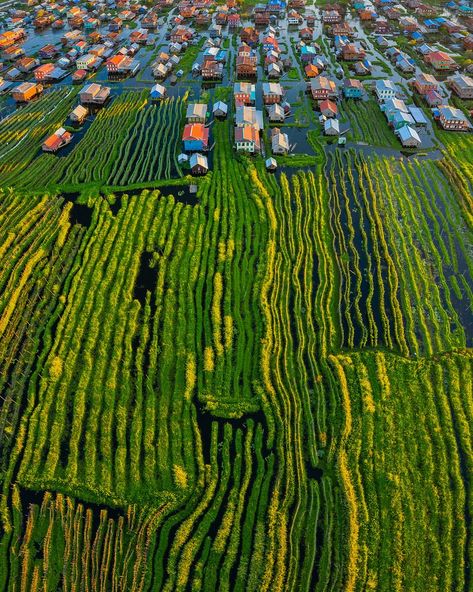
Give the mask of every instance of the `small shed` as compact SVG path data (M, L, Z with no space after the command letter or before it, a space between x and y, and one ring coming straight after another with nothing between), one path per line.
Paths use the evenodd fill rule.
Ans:
M339 121L336 119L327 119L324 123L324 131L325 135L329 135L334 136L339 135L340 131L339 125Z
M277 169L277 162L275 158L273 157L269 157L265 162L266 169L270 171L273 171Z
M166 88L163 86L159 84L155 84L151 89L150 94L151 99L154 100L161 100L165 98L167 94Z
M208 171L208 162L207 157L199 153L193 153L189 160L190 168L193 175L205 175Z
M228 113L228 108L227 104L221 101L217 101L213 106L213 113L214 117L221 118L226 118L226 117Z
M71 113L69 117L72 123L82 123L88 115L88 111L87 107L80 105L78 105Z

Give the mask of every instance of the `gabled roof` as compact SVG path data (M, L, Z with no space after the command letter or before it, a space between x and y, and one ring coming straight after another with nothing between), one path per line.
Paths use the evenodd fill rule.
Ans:
M305 72L308 77L314 77L318 75L319 74L319 70L318 69L315 65L311 64L308 64L305 68Z
M364 90L364 88L361 82L357 79L345 79L344 82L344 88L354 88L362 90Z
M151 94L157 96L164 96L166 93L166 88L163 86L159 84L155 84L151 89Z
M420 137L415 129L408 125L405 125L397 131L402 144L410 139L414 139L417 143L421 144L421 140Z
M446 53L442 51L435 51L428 54L427 53L426 59L427 57L429 61L446 61L453 62L454 60Z
M337 106L334 102L327 99L320 103L320 108L321 112L325 111L329 111L335 114L338 112Z
M340 129L339 126L339 121L336 119L327 119L324 123L324 130L326 131L331 129L336 130L338 133Z
M333 91L336 87L335 83L331 80L323 76L319 76L311 80L311 88L314 90L326 90Z
M270 117L275 115L282 116L284 117L285 113L283 108L280 104L276 103L269 105L267 107L268 114Z
M289 150L289 142L288 135L285 133L281 133L280 131L276 131L278 132L272 134L271 140L273 152L275 148L282 148L286 150Z
M207 157L199 153L193 153L190 158L189 160L189 164L191 168L195 167L196 166L201 166L206 169L208 169L208 162Z
M213 106L213 112L220 111L226 113L228 112L228 108L227 104L221 101L217 101Z
M380 80L376 80L375 85L376 90L382 91L385 90L396 92L396 88L394 84L391 80L387 79L382 79Z
M281 85L278 83L263 83L262 85L263 95L275 95L282 96L283 93Z
M195 123L193 124L187 124L184 128L182 139L185 141L202 140L204 143L208 141L209 134L209 130L203 124L199 123Z
M255 107L241 106L236 107L235 119L237 125L257 125L257 120L256 109Z
M447 105L448 106L440 106L439 109L440 116L445 118L446 120L450 120L465 121L469 123L468 120L464 114L460 109L452 107Z
M192 103L187 106L186 118L195 117L205 119L207 111L207 104L197 103Z
M427 73L422 72L416 76L416 81L418 81L423 84L429 83L428 84L436 85L439 83L438 82L434 75Z
M386 112L395 111L399 111L404 113L408 113L409 111L404 101L403 101L399 99L388 99L385 103L384 107L384 111Z
M73 114L79 117L87 116L88 112L87 108L81 105L79 105L75 107L75 109L71 112L71 116Z
M241 127L236 127L234 130L235 136L235 140L238 142L246 141L247 142L253 142L259 146L260 142L258 132L253 126L249 125L245 125Z
M256 88L254 84L246 82L236 82L234 85L234 93L241 93L250 95L255 92Z
M455 83L456 85L457 86L463 89L469 89L473 88L473 80L472 78L461 74L459 73L449 78L450 81Z

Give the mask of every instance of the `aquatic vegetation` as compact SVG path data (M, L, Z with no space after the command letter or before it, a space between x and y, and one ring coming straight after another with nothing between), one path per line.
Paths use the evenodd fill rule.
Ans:
M323 151L315 134L308 135L316 155L309 169L291 176L267 174L262 159L236 158L230 144L231 121L213 123L213 172L198 181L198 194L192 203L179 195L179 185L161 190L126 190L113 196L87 190L91 186L134 184L171 175L175 146L159 134L168 116L183 111L179 100L150 107L141 93L120 97L100 112L79 143L51 169L51 175L31 196L20 189L33 186L26 169L15 172L20 187L0 191L0 273L0 377L1 499L0 590L67 590L343 590L467 589L470 585L472 488L467 476L471 474L472 373L471 336L472 235L454 179L434 162L366 157L354 151ZM95 140L93 126L106 116L110 121L102 143L115 151L110 162ZM51 179L55 187L85 187L82 195L46 191ZM76 153L89 156L91 169L87 174ZM151 141L164 148L154 154ZM78 168L66 167L74 158Z
M18 150L18 164L13 166L11 153L4 154L5 164L2 168L2 156L0 152L0 185L13 186L27 190L36 190L39 179L44 179L44 185L52 189L89 186L119 186L169 178L180 173L177 157L180 147L181 124L183 113L183 100L171 98L156 104L150 104L148 91L130 91L122 94L92 116L92 121L81 137L73 138L71 145L57 154L42 154L34 150L25 158L24 150ZM27 121L23 130L26 142L33 146L35 141L38 150L45 133L43 125L30 127ZM71 107L71 97L66 97L47 118L55 116L56 128L63 124ZM10 121L6 127L2 121L0 125L0 135L10 133ZM34 105L50 100L49 95ZM58 110L62 116L58 120ZM43 109L49 108L47 103Z
M365 143L372 146L385 147L390 147L398 149L402 147L393 129L389 127L385 116L382 112L378 103L375 100L371 99L367 101L355 100L343 100L339 105L341 117L349 120L350 128L348 135L353 141Z

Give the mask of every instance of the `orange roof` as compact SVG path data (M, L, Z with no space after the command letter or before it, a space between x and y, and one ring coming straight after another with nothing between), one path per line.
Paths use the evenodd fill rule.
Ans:
M442 51L435 51L437 52L432 52L430 55L430 57L438 59L452 59L448 54Z
M43 147L51 149L57 149L60 145L62 143L62 139L59 135L53 134L46 139L43 144Z
M46 72L44 73L50 72L53 70L54 70L55 65L51 63L47 63L39 66L36 68L35 73L42 72Z
M116 55L109 59L108 59L107 63L117 65L117 66L121 64L121 63L125 57L126 56L120 55Z
M189 124L184 127L183 140L204 140L206 128L203 124L195 123L197 124Z
M320 109L321 111L325 110L329 110L333 112L333 113L337 113L337 105L333 102L327 99L320 103Z
M59 133L57 132L48 137L43 143L43 148L47 148L53 150L58 149L63 143L67 143L72 137L72 133L62 130L60 130L64 133Z
M312 64L310 64L305 67L305 68L306 75L309 77L314 77L318 75L319 73L319 71L317 67Z
M236 141L247 141L254 142L259 144L259 138L258 131L251 125L248 124L243 126L235 128L235 137Z

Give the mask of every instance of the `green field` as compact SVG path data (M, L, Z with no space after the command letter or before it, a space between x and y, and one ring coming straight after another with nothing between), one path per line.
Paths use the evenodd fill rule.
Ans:
M159 131L186 106L183 100L148 106L142 93L123 94L102 111L66 157L37 154L42 138L58 127L75 102L74 96L46 97L0 125L0 139L19 134L28 150L0 148L0 381L1 495L0 590L28 592L85 591L338 591L471 590L473 492L472 488L473 362L473 237L471 201L471 137L459 139L467 153L457 160L449 146L442 161L369 157L353 150L322 149L314 133L308 138L316 154L305 171L277 176L265 172L263 158L237 157L231 148L231 121L213 123L213 170L198 182L197 199L188 199L172 163L178 149L180 118L165 142ZM137 145L151 146L150 133L157 149L136 150ZM38 122L27 131L27 118ZM126 187L121 194L106 187Z
M72 109L77 98L73 93L64 96L61 90L49 94L47 99L26 107L27 116L18 115L0 125L0 138L25 137L25 141L11 152L5 148L0 150L0 185L35 191L38 186L38 179L42 180L42 185L54 190L60 187L83 189L84 185L101 186L120 186L171 178L173 172L180 172L177 157L180 150L181 124L183 113L183 100L171 98L156 104L149 103L149 91L129 91L113 98L111 104L98 111L91 124L82 136L74 139L71 151L65 155L41 153L33 147L39 138L42 142L47 135L45 125L41 119L32 121L32 117L42 116L51 120L48 101L58 101L55 111L55 125L48 125L48 133L52 133L63 124Z
M388 147L401 149L401 145L393 129L389 127L385 116L380 109L380 106L373 100L363 101L353 100L345 100L340 103L340 109L341 117L347 120L350 124L350 128L347 134L348 138L356 142L360 142L379 147Z

